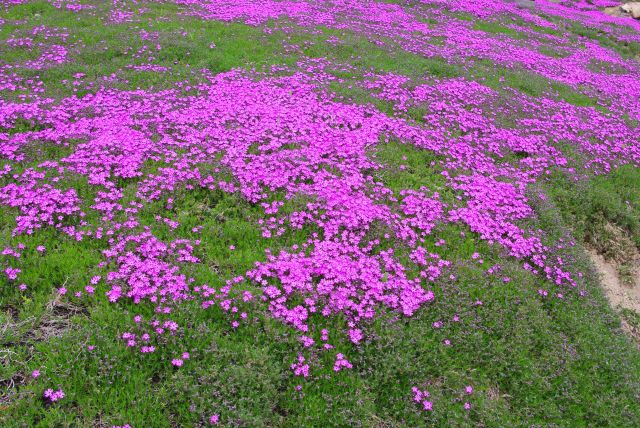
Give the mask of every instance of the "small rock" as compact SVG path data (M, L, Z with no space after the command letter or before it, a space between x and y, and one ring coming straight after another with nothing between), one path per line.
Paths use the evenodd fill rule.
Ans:
M626 13L631 15L632 17L636 19L640 19L640 2L630 2L620 6L620 9Z
M621 6L614 6L612 7L607 7L603 10L605 14L616 17L626 17L627 13L622 10Z

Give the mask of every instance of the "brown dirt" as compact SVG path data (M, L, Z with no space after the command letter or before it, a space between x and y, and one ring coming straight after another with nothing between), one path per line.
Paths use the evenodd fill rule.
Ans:
M619 273L619 269L615 263L608 261L594 250L588 250L590 258L600 276L602 286L611 305L615 309L624 308L640 314L640 275L636 269L633 277L630 285L626 285L620 278ZM621 318L623 329L637 340L640 341L640 333L623 318Z
M607 296L613 307L620 307L632 310L640 313L640 278L636 272L633 285L629 286L624 285L619 276L617 267L614 263L607 261L604 257L593 250L589 250L589 255L600 276L603 287Z

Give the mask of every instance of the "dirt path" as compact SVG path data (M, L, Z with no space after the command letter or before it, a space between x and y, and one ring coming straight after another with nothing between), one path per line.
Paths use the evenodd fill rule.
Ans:
M602 286L611 305L615 309L622 308L632 310L640 315L640 278L636 273L636 278L634 278L634 286L630 287L623 284L620 279L615 265L605 260L604 257L593 250L587 250L590 258L600 276ZM640 342L640 331L632 326L622 316L621 318L623 329Z
M640 287L638 287L638 282L636 277L635 286L631 287L626 286L621 282L615 265L605 260L604 257L598 254L593 250L589 250L589 255L597 270L600 275L602 284L607 296L613 307L619 307L630 309L640 313Z

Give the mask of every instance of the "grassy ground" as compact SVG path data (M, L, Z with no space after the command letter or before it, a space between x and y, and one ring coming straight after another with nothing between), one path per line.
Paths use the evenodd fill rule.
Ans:
M462 226L438 226L428 245L443 237L448 242L439 254L455 264L457 279L440 278L433 287L438 301L445 302L405 320L388 313L375 319L363 344L355 348L344 339L334 339L338 351L348 353L355 369L333 374L328 356L324 369L303 383L289 371L297 340L291 330L269 316L265 308L254 308L261 316L234 332L221 310L197 311L197 302L186 302L175 309L173 319L187 328L168 340L174 348L189 349L193 363L177 369L168 364L173 355L167 350L145 356L127 349L118 338L132 327L134 312L152 316L152 309L126 302L113 304L97 294L90 298L60 300L56 287L80 288L98 273L103 241L78 241L44 228L29 236L12 237L16 212L3 208L0 212L0 248L27 242L29 249L44 244L46 253L24 253L18 264L30 293L22 293L2 276L0 286L0 424L7 427L102 426L203 426L212 414L220 414L224 426L512 426L631 427L640 425L640 352L620 328L619 316L608 306L581 243L588 243L606 254L613 230L620 232L627 247L640 248L640 174L637 168L627 167L581 184L583 191L574 191L560 172L542 185L550 198L535 205L541 226L551 238L574 235L579 245L560 251L574 271L584 271L587 295L542 300L537 290L550 285ZM137 72L126 68L133 59L124 50L136 51L144 45L128 24L107 25L91 14L72 14L38 1L7 8L1 15L12 23L1 26L0 37L41 24L69 29L73 61L45 71L16 70L27 78L38 76L46 84L47 96L58 98L75 93L69 77L82 71L89 82L117 72L113 87L166 89L179 81L201 78L191 70L206 68L215 73L238 67L251 68L274 64L294 65L304 57L321 57L367 69L436 77L483 77L487 86L509 86L536 97L546 90L545 83L523 71L500 69L480 61L473 70L375 45L354 34L342 35L348 41L337 48L324 42L332 30L320 34L265 32L260 28L177 16L172 5L150 3L151 15L173 17L150 25L144 20L134 30L158 31L163 48L153 63L171 68L169 73ZM175 203L169 213L161 203L146 205L140 216L159 238L190 235L193 227L202 226L206 238L197 255L203 262L188 269L197 282L218 287L264 258L267 246L274 252L305 239L314 229L288 232L273 242L260 240L259 209L238 196L202 191L174 195ZM392 142L376 148L377 159L388 167L377 177L394 191L426 185L453 200L438 172L428 166L437 159L427 152ZM429 389L437 406L428 415L412 402L409 391L414 384ZM553 87L559 98L576 105L594 105L592 98L559 83ZM360 103L372 102L391 115L391 106L338 84L332 89ZM41 398L43 385L63 385L67 397L59 403L47 406ZM66 185L90 201L95 190L81 177L68 177ZM21 166L26 169L47 158L63 156L65 148L53 147L54 154L40 150ZM517 37L515 30L496 24L478 22L475 29ZM2 60L27 60L19 49L0 44ZM155 215L172 216L181 223L176 231L155 223ZM499 263L510 282L484 272ZM289 53L280 41L287 38L303 50ZM291 200L281 212L293 212L302 201ZM468 262L475 251L484 255L482 263ZM577 34L602 38L581 28L571 28ZM464 387L473 383L473 397L466 397ZM444 321L444 329L431 328L435 321ZM43 373L37 380L30 376L36 368ZM467 400L473 403L470 412L462 407ZM190 37L174 37L184 29ZM27 122L17 132L35 125Z

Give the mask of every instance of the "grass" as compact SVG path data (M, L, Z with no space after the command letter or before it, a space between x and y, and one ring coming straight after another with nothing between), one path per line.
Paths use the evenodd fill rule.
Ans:
M75 240L45 228L27 237L11 237L16 211L0 210L0 249L23 242L48 248L44 254L26 253L12 265L19 267L30 292L21 294L2 274L0 280L0 424L7 427L102 426L118 425L171 427L205 425L210 414L220 413L228 426L595 426L630 427L640 425L637 403L640 380L640 354L620 329L619 316L609 308L581 245L583 241L609 252L607 224L640 249L640 173L637 168L625 167L582 184L577 192L560 173L551 178L544 189L554 205L538 204L540 224L552 239L570 231L580 245L563 253L573 268L584 272L585 298L543 299L536 291L553 285L531 274L463 226L441 225L425 244L434 249L436 237L448 241L438 252L455 264L457 279L444 275L433 286L438 304L423 310L408 321L385 313L369 325L369 337L358 348L336 337L336 351L347 354L356 369L333 374L329 355L313 356L327 361L309 382L293 377L288 367L295 358L297 341L291 330L269 316L264 306L251 307L259 316L235 332L219 307L201 311L193 301L176 307L170 318L187 327L167 339L167 349L147 356L128 350L119 337L132 326L133 315L155 316L149 307L128 302L113 304L97 297L61 303L53 288L81 288L89 282L107 246L106 240ZM594 99L562 84L481 61L471 71L437 58L424 58L399 50L379 47L360 37L324 29L322 35L265 33L258 27L197 20L185 17L155 22L152 28L144 19L135 30L159 31L162 47L154 63L170 67L169 73L144 73L125 68L132 60L123 47L142 48L144 43L125 25L108 25L89 13L72 14L38 1L9 8L6 17L26 22L1 26L0 38L38 24L69 28L77 47L72 62L43 71L19 70L28 78L38 75L53 98L74 94L72 86L61 82L78 72L87 72L87 82L118 72L114 87L164 89L183 79L197 79L190 71L205 68L216 74L237 67L253 68L279 64L293 65L306 56L352 64L355 70L375 69L420 78L468 77L498 89L506 85L533 96L547 95L550 86L557 97L575 105L593 106ZM202 190L194 192L176 191L174 208L166 210L163 201L145 206L140 220L161 239L192 237L191 228L202 225L205 240L195 252L202 262L185 270L199 282L220 288L226 279L241 274L265 257L265 249L274 252L305 240L316 230L308 228L268 241L260 238L259 208L236 196ZM425 186L448 202L456 199L437 170L439 158L430 152L392 141L376 146L375 159L386 168L372 173L394 192ZM337 84L331 87L336 93L392 114L392 106ZM37 147L20 167L24 169L50 156L60 157L74 148L70 147ZM435 411L425 414L410 399L412 385L431 390ZM59 405L46 406L41 399L43 385L64 385L67 396ZM79 177L69 177L62 187L74 188L88 201L95 190ZM476 21L475 29L517 37L514 29ZM169 364L175 349L189 350L191 358L179 371ZM174 6L150 3L150 17L176 13ZM43 125L22 119L9 133L37 130ZM473 409L464 411L464 386L474 384ZM181 225L175 231L155 221L156 214L177 219ZM300 53L286 53L281 43L283 39L302 47ZM292 213L305 200L290 200L280 213ZM609 44L604 36L573 27L573 31ZM328 36L339 35L345 43L335 47L324 42ZM500 263L501 276L486 275L486 269ZM483 262L468 262L475 251L483 253ZM330 328L338 330L346 321L332 318ZM37 381L29 377L35 368L45 372ZM17 50L11 52L12 59L27 59ZM444 321L443 329L431 328L434 321ZM408 264L407 255L396 249L403 263ZM636 315L624 314L629 321L638 324ZM104 296L104 285L95 296Z
M621 42L610 37L605 33L599 30L591 28L575 23L571 23L567 28L571 33L577 36L584 37L598 42L602 46L616 51L625 58L633 58L640 54L640 43L636 42Z
M607 248L612 246L610 241L616 238L607 232L607 224L619 227L623 236L630 240L636 248L640 248L640 195L637 190L640 185L640 171L635 167L628 165L615 170L607 176L599 176L587 181L579 183L579 191L570 190L564 177L557 177L553 182L551 193L556 201L560 210L568 224L572 224L576 237L595 246L606 254ZM615 258L615 254L609 254L610 257Z
M526 35L523 34L512 28L501 25L497 23L484 21L474 21L474 29L488 33L493 34L502 34L510 37L516 39L526 39Z
M397 192L403 189L419 190L422 186L427 187L430 191L445 194L451 191L446 185L446 180L440 173L438 164L443 159L430 151L418 149L414 146L393 141L376 146L375 159L385 167L379 172L382 182L389 188Z
M617 265L618 272L623 282L632 286L636 273L634 266L640 246L640 195L637 190L640 185L640 174L637 168L628 165L615 170L607 176L599 176L577 184L578 192L568 187L567 178L560 175L551 180L550 193L554 199L565 222L572 225L573 232L577 239L586 243L603 256Z

